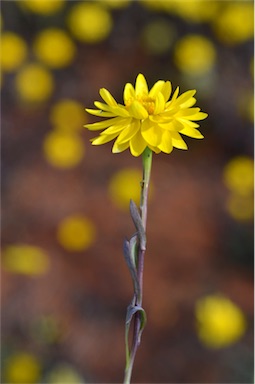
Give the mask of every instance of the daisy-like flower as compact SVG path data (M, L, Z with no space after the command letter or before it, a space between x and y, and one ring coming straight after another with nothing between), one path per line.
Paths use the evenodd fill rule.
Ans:
M99 109L86 109L87 112L96 116L109 118L103 121L85 125L85 127L92 131L103 130L100 135L91 140L93 145L100 145L115 140L112 150L113 153L118 153L130 148L132 156L138 156L142 154L147 146L156 153L164 152L169 154L173 149L173 147L180 149L187 149L187 146L180 134L199 139L204 138L198 129L199 125L193 121L204 120L208 115L200 110L200 108L193 107L196 102L194 97L196 90L191 90L179 95L179 88L178 86L170 99L172 88L170 81L164 81L160 80L155 83L153 87L149 90L145 77L141 73L136 78L135 89L130 82L125 85L123 97L124 99L124 105L118 104L114 98L107 89L103 88L99 92L105 103L96 101L94 104Z

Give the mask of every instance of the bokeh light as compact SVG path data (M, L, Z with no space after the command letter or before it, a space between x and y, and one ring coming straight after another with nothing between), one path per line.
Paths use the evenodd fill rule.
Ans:
M4 269L10 272L34 276L43 274L47 272L49 268L49 258L46 252L42 249L37 246L35 246L24 244L15 244L6 246L3 250L2 257L2 265Z
M71 132L76 131L81 129L86 121L86 116L84 108L84 105L77 101L72 99L60 99L53 105L50 111L50 116L49 114L50 121L54 128L58 128L59 129L67 132Z
M83 251L90 247L95 241L96 237L96 230L95 226L92 221L88 218L81 215L73 215L67 217L60 222L57 231L57 238L59 242L63 248L69 251Z
M47 16L55 13L62 9L65 3L65 0L21 0L23 1L17 0L17 3L22 7L29 11L34 12L34 13Z
M174 1L170 1L165 3L172 3L174 13L181 17L189 22L199 23L202 22L207 22L216 18L214 17L218 17L218 14L221 7L220 2L212 0L208 4L208 0L180 1L176 0Z
M25 60L27 56L28 52L27 44L24 39L20 36L13 32L8 31L1 34L0 41L1 54L0 59L1 68L3 71L10 72L16 70Z
M36 37L34 41L33 48L35 54L37 58L45 64L52 68L60 68L68 66L74 59L76 53L76 49L75 45L71 39L66 32L60 29L54 28L48 28L48 29L41 31Z
M254 186L254 164L252 158L245 156L237 156L229 161L225 166L223 172L223 179L224 183L229 190L240 195L248 195L253 194Z
M249 1L233 1L229 2L226 2L226 5L214 20L212 25L215 33L218 38L225 44L233 45L234 44L239 44L253 38L254 32L254 6L253 2Z
M45 68L41 65L36 63L30 63L25 66L17 73L15 81L15 86L19 97L22 101L30 103L34 103L43 102L47 100L51 95L54 89L54 80L52 74Z
M243 196L238 194L232 193L227 199L226 204L226 208L231 217L238 221L252 221L254 216L254 198L253 194L247 196L247 195Z
M175 47L174 52L174 60L176 65L178 69L186 74L193 75L203 75L211 70L215 64L216 58L216 51L214 46L212 42L207 38L201 35L189 34L178 40Z
M84 155L85 149L84 145L80 137L76 134L65 132L60 131L62 130L52 130L45 136L43 144L43 149L44 155L47 161L52 165L58 168L68 169L78 165L82 160Z
M4 363L3 368L4 373L5 383L12 384L29 384L38 383L40 379L42 367L37 357L31 354L22 352L9 356Z
M238 341L243 335L246 329L246 319L241 309L229 299L221 295L212 295L201 298L197 301L195 311L197 322L197 327L198 337L205 346L209 348L224 348Z
M113 23L111 15L108 11L104 6L99 4L82 2L74 5L71 9L67 20L68 26L70 30L74 37L83 42L90 43L97 43L103 41L109 34L112 29Z
M126 211L130 210L129 209L130 198L138 205L140 204L140 194L141 188L142 174L140 170L135 168L124 168L116 172L111 178L108 187L108 191L110 198L114 205L121 210ZM151 182L149 194L150 199L153 192L153 185Z
M84 384L84 380L83 379L75 369L70 365L62 363L55 366L51 370L46 377L46 383L49 384Z

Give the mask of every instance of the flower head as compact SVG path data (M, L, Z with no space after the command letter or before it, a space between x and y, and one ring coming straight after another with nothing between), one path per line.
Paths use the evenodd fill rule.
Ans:
M105 103L96 101L94 104L99 110L89 109L85 110L92 115L109 118L107 120L85 125L85 127L92 131L103 130L98 137L92 139L92 145L101 145L116 139L112 149L112 153L118 153L130 148L132 156L140 156L147 146L156 153L163 152L170 153L174 147L181 149L187 149L187 146L180 134L199 139L204 137L197 129L199 125L193 121L204 120L208 115L200 111L200 108L192 108L196 101L194 97L196 90L191 90L179 95L179 88L178 86L170 99L172 88L170 81L164 81L160 80L155 83L153 87L149 90L145 77L140 73L136 80L135 89L131 83L125 84L123 99L124 97L124 105L118 104L109 91L104 88L100 89L100 94Z

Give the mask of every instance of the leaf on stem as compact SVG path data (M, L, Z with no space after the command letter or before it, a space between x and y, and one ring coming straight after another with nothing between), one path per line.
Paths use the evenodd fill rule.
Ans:
M140 214L138 209L134 201L131 198L130 203L130 211L133 222L137 230L140 243L140 246L141 250L145 251L146 249L146 236L145 231Z
M135 297L134 297L130 305L128 306L127 311L126 317L125 336L126 352L126 356L127 364L130 358L129 343L128 339L129 331L132 319L134 315L138 312L140 313L140 325L138 333L137 344L138 345L140 344L142 332L146 324L147 318L145 310L140 306L136 305L134 305Z
M123 249L124 257L125 259L131 274L132 280L133 280L134 290L136 297L140 297L140 285L138 279L136 267L134 251L135 251L134 247L134 245L132 250L131 246L131 242L126 239L124 240Z

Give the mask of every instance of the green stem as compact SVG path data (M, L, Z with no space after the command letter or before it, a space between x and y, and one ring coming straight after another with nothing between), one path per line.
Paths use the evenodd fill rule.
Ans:
M146 231L148 196L150 179L152 162L152 151L147 147L144 151L142 155L143 173L143 179L141 183L140 213L144 230ZM134 316L134 329L132 346L130 354L127 358L125 371L124 384L130 384L131 377L134 363L135 357L138 347L140 343L139 336L141 325L141 312L136 312ZM141 248L139 243L137 254L137 274L140 287L140 295L135 300L135 305L142 307L143 278L144 262L145 247Z

